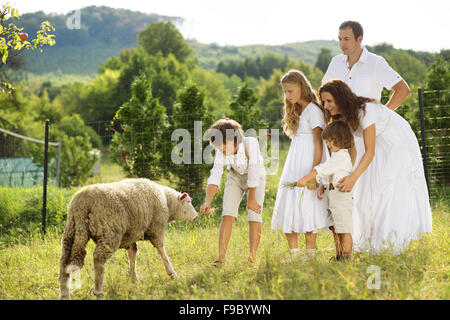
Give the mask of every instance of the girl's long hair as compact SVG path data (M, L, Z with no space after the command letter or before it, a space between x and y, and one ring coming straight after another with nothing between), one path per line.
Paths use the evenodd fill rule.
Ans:
M291 84L298 85L301 89L301 99L309 103L312 102L316 104L320 108L324 111L322 106L319 102L318 98L310 83L301 71L297 70L289 70L281 79L280 84ZM284 102L282 125L284 133L291 138L295 135L298 129L299 125L299 119L301 112L301 106L297 103L292 104L285 97Z
M341 113L341 114L333 116L325 109L325 113L326 123L328 123L332 120L337 120L337 119L346 121L354 132L358 128L360 123L359 116L361 111L365 113L365 107L367 102L376 102L376 100L370 98L358 96L352 92L349 86L344 82L340 80L330 80L322 85L319 89L319 96L323 106L322 95L323 92L327 92L332 95Z

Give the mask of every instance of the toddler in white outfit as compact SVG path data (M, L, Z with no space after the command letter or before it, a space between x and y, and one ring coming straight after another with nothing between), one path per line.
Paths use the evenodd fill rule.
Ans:
M333 226L329 228L333 231L336 247L336 257L331 258L334 260L348 260L351 254L352 248L352 231L353 227L352 218L353 198L351 192L341 192L338 187L339 181L350 174L352 170L352 161L348 149L352 147L353 143L353 136L350 127L343 121L334 121L323 130L322 137L326 142L332 153L330 158L325 162L314 167L313 171L299 180L297 186L305 186L308 181L316 181L323 184L318 193L319 199L322 199L324 194L328 201L329 218Z

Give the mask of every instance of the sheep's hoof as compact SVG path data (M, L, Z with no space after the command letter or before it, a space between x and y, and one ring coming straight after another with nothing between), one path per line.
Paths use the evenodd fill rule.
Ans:
M173 279L178 279L179 277L176 272L174 272L168 275Z
M66 291L61 291L60 294L60 299L70 299L70 296L68 290Z
M98 298L103 298L104 294L103 295L103 291L97 291L95 290L95 286L91 287L88 291L88 295L92 294L96 296Z

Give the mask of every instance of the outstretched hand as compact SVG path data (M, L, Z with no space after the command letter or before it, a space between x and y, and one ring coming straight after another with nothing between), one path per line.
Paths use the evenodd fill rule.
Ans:
M201 205L200 209L200 213L207 214L209 214L210 208L211 210L210 205L210 203L206 202L205 203Z

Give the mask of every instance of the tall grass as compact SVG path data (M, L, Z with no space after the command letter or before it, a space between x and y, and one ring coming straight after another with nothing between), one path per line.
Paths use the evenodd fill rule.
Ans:
M412 241L407 250L401 255L392 255L387 252L372 256L365 253L355 255L350 263L333 263L328 260L334 254L331 234L320 233L318 237L318 255L316 261L304 262L300 260L285 264L279 262L289 254L284 234L270 229L271 212L266 208L263 213L263 232L257 262L252 264L247 261L248 249L248 223L241 217L234 225L226 262L222 268L210 267L209 263L217 259L219 217L201 217L194 223L175 223L168 226L166 234L166 250L180 278L176 280L170 280L156 251L149 242L138 242L138 281L134 283L128 278L126 250L118 250L106 264L105 299L403 299L448 299L449 289L449 241L448 232L449 226L448 205L442 202L433 206L433 233L424 235L420 240ZM31 233L26 243L3 246L0 251L0 299L57 299L59 294L58 279L58 261L61 250L61 233L56 229L51 229L44 240L39 232ZM92 254L95 244L91 241L88 245L85 266L81 271L82 288L72 292L73 299L95 299L88 291L93 285L94 274ZM380 289L370 289L367 284L372 275L370 271L373 266L379 270ZM300 241L300 249L304 250L304 242Z

